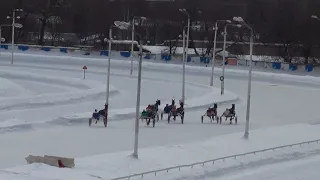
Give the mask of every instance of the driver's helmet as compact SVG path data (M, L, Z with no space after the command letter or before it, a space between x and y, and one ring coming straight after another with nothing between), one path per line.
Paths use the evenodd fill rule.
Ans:
M95 112L97 112L97 109L95 109Z
M168 106L168 104L165 105Z

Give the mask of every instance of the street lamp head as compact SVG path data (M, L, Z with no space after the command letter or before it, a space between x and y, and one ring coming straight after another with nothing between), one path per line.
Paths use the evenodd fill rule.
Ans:
M315 19L319 19L318 18L316 15L312 15L311 18Z
M15 18L20 19L20 16L18 16Z
M235 25L239 28L241 28L243 26L240 24Z
M120 21L116 21L115 20L114 25L120 29L124 30L130 28L128 27L132 24L126 22Z
M239 21L238 17L233 17L233 20L237 22L239 22Z
M244 20L240 17L233 17L233 20L237 22L244 22Z
M184 7L183 9L179 9L180 12L186 12L186 9Z
M23 25L19 23L15 23L14 26L17 28L22 28L23 26Z
M9 19L12 17L8 16L5 18Z
M1 42L5 42L5 38L1 38L0 36L0 40Z
M141 18L140 16L140 19L145 20L147 20L147 18L142 16Z
M231 20L226 20L227 23L231 23Z

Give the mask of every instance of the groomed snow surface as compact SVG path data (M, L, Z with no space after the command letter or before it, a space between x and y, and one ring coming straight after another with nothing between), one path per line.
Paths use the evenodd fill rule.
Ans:
M0 58L0 146L0 179L26 180L45 179L65 180L74 179L110 179L137 173L207 160L267 148L313 140L320 139L318 110L320 78L313 76L306 76L255 71L253 74L250 122L250 139L246 140L242 138L245 124L247 81L247 69L226 69L225 86L225 96L220 95L220 78L221 70L218 66L215 71L215 88L208 86L211 72L211 67L186 66L186 93L185 122L182 126L180 119L168 124L165 117L157 123L155 128L147 127L145 123L140 121L139 152L139 160L131 158L133 145L137 76L137 62L134 63L134 74L129 76L130 60L112 60L111 67L110 108L110 121L106 129L101 122L88 128L88 120L94 109L102 109L105 101L107 59L99 57L91 58L34 53L16 54L14 65L10 65L10 55L4 52ZM320 145L314 144L300 147L290 148L248 156L208 165L153 175L147 175L145 179L224 179L244 180L316 179L319 175L318 171L320 156ZM181 65L147 62L143 63L142 82L141 110L149 104L155 103L156 99L161 99L161 109L174 98L178 101L181 96ZM76 157L76 167L72 169L61 169L39 164L26 165L25 158L29 155L50 155ZM238 125L230 125L227 121L220 124L212 123L205 117L203 125L200 120L207 108L214 103L218 103L218 115L235 102L238 116ZM85 64L88 68L84 80L82 68Z

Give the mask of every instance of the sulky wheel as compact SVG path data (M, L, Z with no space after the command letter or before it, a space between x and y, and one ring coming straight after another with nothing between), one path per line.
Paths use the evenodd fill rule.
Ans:
M201 116L201 123L203 123L203 116Z
M90 118L89 121L89 127L91 127L92 122L92 118Z
M107 126L107 119L105 118L103 119L104 125L106 128Z
M235 123L237 126L237 115L235 118Z

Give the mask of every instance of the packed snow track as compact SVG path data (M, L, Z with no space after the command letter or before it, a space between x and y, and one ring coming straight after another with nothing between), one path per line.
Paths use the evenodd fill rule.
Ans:
M127 150L131 150L133 146L134 117L136 98L137 76L136 62L133 76L129 75L130 61L112 60L111 64L110 113L110 121L106 129L101 122L88 128L88 119L95 109L102 109L105 102L105 96L107 61L105 58L85 58L44 55L16 54L14 65L10 65L10 59L8 54L3 54L0 58L1 71L0 76L0 141L1 147L0 160L0 169L25 164L24 158L30 154L44 155L49 154L77 157ZM164 120L157 123L155 128L151 128L140 122L140 135L139 143L140 147L149 147L201 141L211 137L244 131L246 103L247 81L247 70L227 69L225 80L226 95L221 97L219 77L221 73L221 69L217 67L214 81L215 88L208 86L212 68L187 66L186 71L186 96L187 102L185 114L185 125L178 120L170 124ZM250 130L297 123L316 124L320 123L317 113L318 109L317 105L320 100L319 91L320 80L316 78L290 75L278 75L273 73L253 72L252 95ZM146 105L154 103L157 98L161 100L162 105L171 103L171 99L175 98L177 103L181 96L181 65L155 63L146 61L143 66L142 77L141 110ZM206 118L201 125L201 117L209 106L216 102L220 102L218 106L218 115L235 103L238 116L238 125L229 125L226 121L219 125L211 123ZM85 64L88 68L84 81L82 68Z

